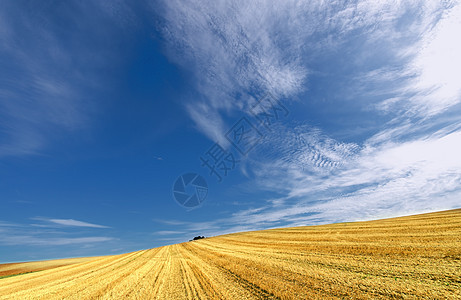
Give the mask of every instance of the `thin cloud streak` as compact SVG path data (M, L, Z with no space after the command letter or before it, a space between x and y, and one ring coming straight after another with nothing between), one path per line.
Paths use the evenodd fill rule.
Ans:
M96 243L114 241L118 239L107 236L86 236L86 232L76 231L85 228L108 228L110 227L78 221L71 219L55 219L33 218L32 219L46 222L43 224L31 224L29 225L0 221L0 244L10 246L24 245L33 246L60 246L81 244L86 245Z
M43 150L53 145L53 141L64 132L70 133L90 127L93 115L98 109L99 105L95 95L102 87L105 79L100 76L99 70L117 62L110 49L100 47L93 42L102 34L106 36L120 33L116 28L120 15L114 16L115 10L123 8L123 16L129 16L131 12L120 2L109 5L72 3L72 6L52 7L53 3L39 2L30 2L28 9L23 9L20 2L1 2L0 7L0 62L4 70L0 76L0 157L42 154ZM60 14L65 20L64 24L52 14L58 8ZM80 30L69 30L77 24ZM92 14L85 14L86 9L92 9ZM84 15L84 21L79 17Z
M20 245L37 246L59 246L70 245L85 244L100 243L104 242L113 241L115 238L107 237L89 237L67 238L47 238L45 237L41 238L33 236L24 235L24 236L18 235L20 236L10 236L4 237L0 236L0 243L5 245L14 246Z
M100 228L110 228L110 227L102 225L94 224L76 220L70 219L47 219L46 221L56 224L66 226L81 227Z

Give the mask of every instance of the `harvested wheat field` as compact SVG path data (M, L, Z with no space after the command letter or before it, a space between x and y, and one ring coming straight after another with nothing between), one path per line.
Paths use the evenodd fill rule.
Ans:
M101 257L88 257L84 258L76 258L62 259L43 261L39 261L19 263L0 264L0 279L8 277L18 276L19 275L41 271L55 268L89 261L98 259Z
M123 299L127 298L144 299L374 299L378 298L433 299L461 299L461 209L448 211L374 221L279 229L232 234L114 256L107 256L22 275L0 279L0 299Z

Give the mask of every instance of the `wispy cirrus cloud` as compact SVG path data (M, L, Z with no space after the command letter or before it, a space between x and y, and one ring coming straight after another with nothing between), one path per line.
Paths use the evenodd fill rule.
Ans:
M458 54L461 50L461 42L455 38L457 32L461 31L461 6L455 0L443 10L439 8L435 10L424 7L422 20L426 20L415 33L426 30L420 34L421 38L413 43L394 49L396 55L406 58L404 66L391 68L385 66L369 72L366 77L372 82L379 82L385 86L385 92L389 95L389 88L393 89L396 95L379 103L377 108L394 114L396 110L404 111L406 117L410 113L417 116L428 117L436 115L461 102L461 89L458 79L461 75L461 59ZM393 83L393 88L384 83ZM431 18L429 13L434 14Z
M108 5L90 4L93 8L91 14L85 13L85 9L89 8L88 4L83 6L75 2L65 6L57 6L50 2L35 3L29 2L24 6L19 2L1 2L0 7L0 63L2 70L0 77L0 157L37 154L65 132L70 133L88 128L92 118L98 107L96 92L100 90L105 79L99 76L99 70L117 62L110 50L99 43L100 37L113 35L117 18L102 18L102 16L112 16L114 12L122 3ZM130 16L130 10L124 6L124 16ZM76 26L80 30L71 30ZM97 32L93 28L100 28Z
M100 225L86 222L72 219L60 219L46 218L36 217L30 219L35 220L41 221L46 223L48 224L44 226L51 225L59 225L73 227L79 227L100 228L111 228L108 226Z
M241 230L258 229L277 224L303 225L311 223L356 220L459 207L461 160L454 149L461 149L459 113L460 94L461 44L455 34L461 30L461 6L459 1L434 2L430 1L353 1L348 3L315 1L205 2L190 4L169 1L162 6L164 31L169 57L194 74L200 101L188 101L187 108L200 130L213 140L220 141L224 127L224 115L233 110L244 111L261 92L271 92L278 98L296 99L299 94L309 90L309 80L319 74L326 79L339 107L351 105L368 114L364 119L375 126L369 129L368 136L346 142L328 135L321 126L282 124L247 161L255 177L251 185L283 196L268 199L266 205L237 212L231 217L206 224L218 231L227 232L238 223ZM354 128L336 128L350 130L349 141L354 139ZM334 111L335 105L332 99L329 107ZM334 116L349 117L338 112ZM325 62L320 68L318 61Z
M70 129L83 125L84 111L83 106L79 98L83 96L71 85L69 76L63 76L64 67L72 68L72 63L64 54L63 45L46 29L50 24L39 15L45 12L38 6L37 14L27 17L27 13L15 20L18 7L11 3L3 3L0 17L5 23L4 31L2 35L3 44L0 48L1 62L5 71L0 78L0 111L1 119L0 124L2 140L0 147L0 156L32 154L46 144L46 136L53 126ZM31 47L32 43L37 47Z
M162 231L158 231L154 232L154 235L173 235L184 234L184 231L172 230L160 230Z
M418 91L411 91L417 96L419 90L429 88L430 81L437 80L429 68L436 68L437 64L428 64L427 56L447 57L440 47L436 49L439 53L433 53L435 49L432 45L450 41L442 37L445 33L449 33L445 27L453 28L452 24L448 26L439 25L434 33L441 41L434 41L427 33L424 39L417 38L429 30L442 18L441 23L452 22L457 13L453 11L451 16L446 16L446 9L453 6L454 2L439 3L423 1L395 1L391 3L382 1L354 1L347 4L338 2L306 1L206 1L186 3L178 1L162 1L154 8L161 20L159 27L166 42L166 52L173 61L192 72L198 96L186 101L186 108L199 129L213 140L226 143L221 136L226 129L223 116L234 110L246 110L262 94L270 92L277 97L292 99L308 88L308 77L312 70L311 64L327 53L346 52L348 47L356 53L355 57L348 54L358 64L370 59L370 50L379 46L386 50L385 56L394 55L394 64L411 61L404 73L399 67L398 74L420 74ZM350 40L357 39L357 30L366 38L362 49L350 44ZM415 51L422 48L419 54Z
M364 147L353 157L334 169L328 168L318 171L313 167L306 172L298 165L284 162L277 164L277 171L259 179L259 183L266 188L278 193L284 190L285 194L275 206L273 200L262 210L244 214L246 221L252 223L297 219L305 214L313 214L302 218L306 224L313 220L338 221L355 220L396 215L415 212L439 210L454 208L460 206L461 186L461 163L457 151L461 146L461 130L448 133L400 143L388 142L377 147ZM239 220L241 225L245 220ZM310 163L315 165L315 160Z
M81 231L86 228L101 228L106 229L111 227L89 223L72 219L59 219L31 218L34 220L43 222L40 224L22 224L0 221L0 244L11 246L25 245L32 246L54 246L77 245L86 245L117 240L116 238L108 236L88 236L88 231Z
M299 226L337 222L367 220L457 208L461 205L461 161L457 152L461 145L461 131L447 132L420 139L398 143L389 142L373 148L365 147L359 150L336 166L324 165L321 169L316 166L317 158L303 159L302 162L270 159L261 161L252 167L260 171L249 185L271 192L280 197L267 199L265 203L256 207L239 210L228 217L205 222L173 222L167 223L173 228L180 228L190 235L201 234L208 236L243 231L257 230L283 226Z
M295 94L303 89L303 84L308 71L300 64L302 45L300 39L292 40L290 33L300 29L289 23L281 22L287 13L293 15L292 7L294 3L280 2L276 4L267 2L247 2L243 1L223 2L207 1L186 3L179 1L162 1L162 5L154 8L163 21L160 28L167 43L167 53L172 60L193 72L195 85L199 96L195 101L188 101L185 107L200 130L213 140L223 142L222 134L226 128L221 115L234 110L246 109L255 100L251 94L269 91L278 96L286 96ZM275 9L282 13L274 14Z
M88 244L106 242L116 240L111 237L75 237L71 238L59 237L40 237L25 235L18 235L16 236L8 236L4 237L0 236L0 243L11 246L16 245L41 246L62 246L67 245Z

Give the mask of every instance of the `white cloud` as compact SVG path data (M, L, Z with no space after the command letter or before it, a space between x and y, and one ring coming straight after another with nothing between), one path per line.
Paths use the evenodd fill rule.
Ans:
M32 220L35 220L43 222L43 224L32 224L33 226L40 227L54 227L57 225L73 227L80 227L101 228L111 228L111 227L80 221L72 219L59 219L49 218L37 217L33 217Z
M163 230L161 231L157 231L153 233L156 235L173 235L184 234L184 232L183 231L171 230Z
M354 78L347 90L332 84L331 89L338 88L338 95L353 101L363 101L360 107L370 111L370 119L384 110L392 119L383 122L373 134L356 143L339 141L322 134L322 130L306 126L291 128L281 126L255 156L258 160L248 159L245 171L251 167L258 187L283 195L268 200L266 205L238 212L230 218L197 225L196 229L203 230L208 226L226 233L237 222L242 230L256 229L283 221L293 224L381 217L460 207L461 159L457 153L461 146L459 115L450 116L445 113L460 103L461 73L461 44L457 34L461 29L461 6L458 1L370 1L343 2L336 1L215 1L193 2L165 1L160 13L164 18L163 28L169 56L181 66L191 70L195 78L200 100L186 103L189 113L200 129L213 140L219 141L226 125L221 116L235 109L244 111L253 101L258 92L271 92L278 97L293 98L307 88L312 63L329 53L342 68L355 70L343 76ZM350 36L356 38L351 46Z
M6 237L0 236L0 243L7 245L20 245L43 246L58 246L80 244L85 244L98 243L110 241L114 240L114 238L108 237L89 237L67 238L49 238L45 237L41 238L33 236L24 236L18 235L16 236L8 236Z
M455 37L461 29L461 6L459 1L445 2L427 1L422 3L417 11L412 11L408 16L404 15L400 21L405 27L396 22L394 26L388 27L383 39L389 43L381 45L386 49L385 53L389 58L385 65L381 65L376 69L367 71L365 75L356 77L368 90L364 91L369 95L392 95L388 98L383 100L374 107L391 114L397 114L404 118L415 117L429 118L441 113L461 102L461 85L457 79L461 76L461 59L459 55L461 51L461 42ZM400 25L404 30L397 30ZM375 31L370 36L375 36ZM372 89L368 88L373 85Z
M260 94L270 92L277 97L292 98L308 88L307 81L311 63L327 53L340 53L348 51L342 48L348 41L350 34L358 30L364 37L365 43L349 64L363 61L370 58L371 49L381 48L394 59L395 67L387 66L379 70L371 70L367 80L393 81L404 97L393 97L393 103L405 102L405 108L428 114L439 112L459 101L459 85L456 79L460 69L457 54L460 43L453 35L459 28L459 7L456 2L416 1L354 1L349 3L314 1L205 1L197 2L163 1L161 5L157 5L154 9L162 19L160 30L164 36L169 57L181 66L191 71L199 96L186 101L187 110L201 131L214 141L226 143L222 136L227 128L222 116L233 110L246 110ZM405 79L408 84L402 87L396 79ZM391 103L387 100L380 107L387 109ZM407 63L405 69L400 68L403 62Z
M409 66L409 72L413 72L418 75L409 83L410 92L415 92L416 94L411 100L418 108L427 114L432 115L443 111L457 103L461 102L461 84L459 78L461 78L461 43L457 36L461 30L461 5L457 5L451 9L444 12L442 18L433 29L426 33L421 41L418 45L420 49Z
M313 168L303 171L299 165L284 160L260 165L261 171L257 182L273 192L287 194L276 201L272 199L263 208L242 211L234 215L235 221L241 224L252 224L257 225L282 221L294 224L308 224L315 222L351 221L455 208L461 206L461 159L458 153L461 148L461 131L450 130L422 138L396 143L390 140L375 147L368 146L363 148L341 164L338 168L332 169L325 165L324 171ZM268 176L261 176L264 172Z
M364 142L362 148L354 144L341 143L325 136L317 129L301 125L293 131L280 131L280 137L275 138L276 143L266 145L278 153L278 158L274 155L263 156L264 149L254 155L259 159L250 163L257 176L248 185L269 191L280 198L269 198L264 205L239 210L228 217L204 222L165 221L164 224L180 228L186 235L201 234L208 236L234 232L264 229L272 227L309 225L336 222L375 219L457 208L461 206L461 160L458 152L461 147L461 131L458 124L412 139L397 142L392 139L383 140L380 144ZM336 158L337 164L318 163L323 156ZM301 140L297 145L292 132L300 134ZM318 156L311 154L319 151ZM305 138L302 136L310 136L310 140ZM284 152L290 149L295 152ZM276 144L284 146L276 148ZM281 139L284 135L286 140Z
M81 221L70 219L41 219L56 224L66 226L82 227L101 228L109 228L111 227L95 224L89 223Z
M258 2L236 1L231 2L209 1L196 2L164 1L162 8L154 8L164 20L161 29L166 39L169 56L177 63L193 72L196 89L200 94L199 101L189 101L187 105L188 112L199 128L212 140L224 142L222 136L226 128L221 115L235 109L246 110L250 103L255 100L250 96L251 92L268 91L277 96L289 96L301 91L308 71L299 63L301 59L302 41L295 38L290 40L297 28L290 23L282 22L288 14L293 14L293 2L283 2L271 3L264 1ZM293 18L293 22L299 21Z
M20 245L39 246L60 246L78 244L88 245L88 244L104 242L116 240L116 238L104 236L81 236L80 232L75 231L76 228L86 227L103 228L109 228L104 226L77 221L73 220L55 219L49 221L52 223L74 228L71 233L60 230L56 230L56 227L50 226L38 226L13 223L0 221L0 244L10 246ZM35 218L33 219L45 221L47 219L39 218Z

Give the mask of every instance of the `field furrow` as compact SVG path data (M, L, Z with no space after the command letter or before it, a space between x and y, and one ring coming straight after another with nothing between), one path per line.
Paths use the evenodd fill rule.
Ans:
M448 211L383 220L280 229L232 234L114 256L0 265L0 274L19 275L0 278L0 299L349 299L375 299L379 298L402 299L461 299L461 209Z

